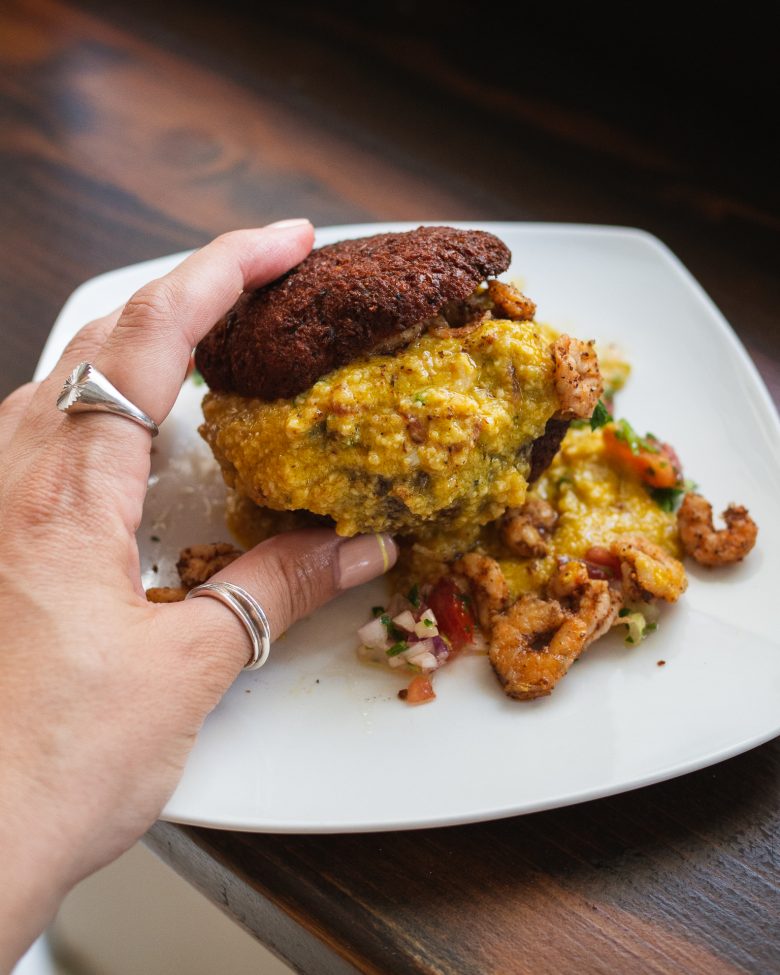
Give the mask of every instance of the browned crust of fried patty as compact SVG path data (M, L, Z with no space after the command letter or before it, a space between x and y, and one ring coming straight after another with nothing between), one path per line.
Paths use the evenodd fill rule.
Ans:
M303 262L269 286L241 296L229 313L207 335L196 349L196 364L211 389L266 399L293 396L311 386L318 378L437 313L447 301L466 299L484 279L507 270L512 254L498 238L488 232L441 227L422 227L407 233L389 233L328 245L312 252Z
M569 427L570 420L564 419L551 418L547 423L542 436L533 441L530 459L531 467L528 478L529 484L533 484L549 466L557 453Z

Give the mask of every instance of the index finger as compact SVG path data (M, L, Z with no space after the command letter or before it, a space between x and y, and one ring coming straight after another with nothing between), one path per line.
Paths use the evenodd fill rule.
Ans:
M186 373L192 349L234 303L242 291L259 287L273 280L302 261L310 251L313 241L313 227L306 219L279 222L260 229L235 231L223 235L189 257L170 273L139 290L128 302L94 363L126 397L160 423L170 411Z
M219 237L184 260L168 274L144 286L132 296L99 344L87 357L132 402L160 424L172 407L189 366L192 349L234 303L242 290L258 287L270 282L300 262L310 252L314 231L308 220L280 221L260 229L232 231ZM118 443L124 451L135 442L148 445L148 433L126 420L97 412L78 415L78 419L63 416L56 410L56 399L66 377L84 359L72 342L34 396L29 421L46 429L48 439L57 427L73 442L83 442L86 431L90 445L98 449L105 443L112 451ZM75 423L83 424L77 436L73 436Z

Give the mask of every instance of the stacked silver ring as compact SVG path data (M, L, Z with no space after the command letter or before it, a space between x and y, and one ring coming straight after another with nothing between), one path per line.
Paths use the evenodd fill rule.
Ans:
M271 632L267 617L263 609L254 597L245 590L229 582L207 582L194 588L188 592L186 598L201 596L210 596L219 600L232 610L245 626L252 643L252 655L243 670L253 670L260 668L267 660L270 652Z

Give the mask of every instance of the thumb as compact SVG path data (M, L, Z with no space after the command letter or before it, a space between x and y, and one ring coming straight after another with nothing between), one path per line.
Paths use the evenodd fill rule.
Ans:
M229 582L246 590L261 604L268 618L274 641L297 620L308 615L341 592L377 577L394 565L398 552L392 537L382 534L361 535L344 539L328 529L311 529L280 534L258 545L211 578L210 582ZM250 657L251 643L244 626L227 606L214 598L197 598L163 607L166 627L180 646L184 639L190 649L198 648L197 657L223 666L227 685Z

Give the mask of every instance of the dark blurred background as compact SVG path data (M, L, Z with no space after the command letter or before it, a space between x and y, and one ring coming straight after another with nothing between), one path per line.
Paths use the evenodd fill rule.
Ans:
M737 8L690 24L679 8L633 7L610 17L595 9L521 8L499 15L476 3L154 3L124 3L111 0L14 0L0 8L0 206L5 222L0 263L0 297L13 318L3 324L2 394L29 375L59 306L78 282L104 270L202 243L223 229L305 214L318 224L383 219L506 219L617 223L644 227L662 237L685 261L743 333L759 363L770 356L776 298L780 204L777 187L777 58L769 22Z

